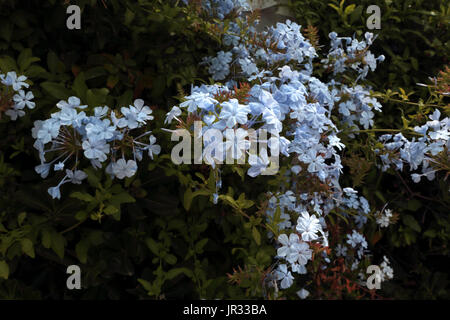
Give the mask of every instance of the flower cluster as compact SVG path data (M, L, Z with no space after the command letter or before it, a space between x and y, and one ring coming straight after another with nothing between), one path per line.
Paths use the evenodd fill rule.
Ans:
M228 15L234 11L239 12L243 10L249 10L250 7L246 0L202 0L202 5L203 9L207 11L209 15L216 17L220 19L224 19ZM187 4L188 0L183 0Z
M266 210L267 222L274 222L280 235L276 238L278 266L272 278L279 282L282 289L290 287L295 280L294 274L303 275L307 274L307 264L314 254L321 257L324 262L323 269L330 261L327 248L329 244L328 215L334 213L346 219L353 218L354 225L345 239L332 239L336 246L334 252L337 257L343 256L350 269L355 270L364 267L360 263L368 250L368 244L361 230L368 220L371 211L368 201L352 188L341 188L339 181L342 169L340 153L345 147L338 136L341 128L368 129L374 125L374 111L381 112L382 106L371 94L369 86L359 83L384 60L384 56L375 57L369 50L374 38L373 34L367 32L363 41L354 38L340 37L334 32L330 33L331 47L326 58L321 61L325 72L333 74L328 83L313 76L313 59L318 56L314 47L302 34L299 25L293 22L279 23L261 32L256 31L254 20L241 16L238 23L231 21L223 38L224 48L214 57L205 57L204 62L214 80L224 81L225 84L193 87L191 93L180 106L175 106L167 115L166 123L176 119L182 127L192 118L201 119L205 125L221 131L232 128L240 139L231 145L237 156L245 154L249 145L240 129L261 128L273 130L279 135L279 151L285 158L289 168L286 173L286 185L291 185L285 192L270 196ZM252 158L253 163L247 173L253 177L258 176L268 164L268 158L261 156ZM239 99L236 80L248 82L250 87L244 99ZM302 185L305 180L322 186L318 190L310 191ZM347 72L356 74L356 81L349 82ZM298 295L306 297L308 291L304 288ZM268 237L273 237L272 232L268 232ZM269 150L272 144L268 141Z
M270 150L276 145L288 166L285 178L289 188L280 193L270 196L266 210L268 224L274 221L278 236L276 240L278 265L272 278L279 282L282 289L290 287L295 280L294 274L307 275L307 265L314 255L320 256L326 265L330 260L326 249L329 245L328 215L334 213L346 219L353 217L354 225L345 239L334 239L336 256L343 256L352 270L357 270L368 248L367 239L360 233L371 212L368 201L351 188L341 188L339 181L342 169L340 154L345 147L338 136L341 128L368 129L373 126L374 111L381 111L382 105L370 94L370 87L357 82L364 80L369 71L374 71L378 62L384 61L384 56L376 57L368 50L374 39L373 33L366 33L363 41L354 38L340 37L334 32L330 33L331 47L326 58L321 61L326 75L332 73L333 77L327 83L313 76L313 59L319 56L314 47L301 33L301 26L288 20L259 33L255 27L257 22L248 16L241 16L228 24L222 40L225 47L214 57L206 57L203 62L207 67L213 79L225 83L191 88L191 92L179 106L175 106L167 115L166 122L170 124L174 119L178 121L178 126L192 130L192 119L200 119L205 128L213 128L223 132L232 128L235 139L220 148L223 152L231 150L234 158L238 158L247 153L250 146L244 129L265 129L277 133L278 143L268 138L267 144ZM266 154L249 158L251 166L246 173L252 177L258 176L268 167L269 161ZM310 191L303 185L305 180L322 187ZM244 95L235 81L245 82L247 90ZM350 82L343 72L356 74L356 81ZM224 27L224 23L216 22L219 29ZM307 296L305 287L299 296ZM217 157L208 162L213 165ZM268 237L273 237L273 232L268 232Z
M367 221L370 210L368 202L364 197L358 197L357 192L351 188L344 188L343 192L333 194L338 198L332 199L316 193L302 193L297 196L291 190L270 197L266 212L268 222L275 221L280 232L277 243L280 245L277 250L277 260L282 262L275 271L275 279L279 280L282 290L290 287L294 280L292 273L300 275L307 275L307 264L310 259L313 248L318 248L325 266L330 262L329 255L326 250L319 250L329 246L329 235L327 222L327 215L334 211L347 218L350 216L347 212L354 212L355 225L360 229ZM351 270L357 270L363 267L360 263L365 255L369 252L367 242L364 236L355 229L347 235L343 242L337 243L334 254L338 257L343 256ZM293 225L291 221L296 219L297 224ZM339 239L331 239L336 243ZM315 214L309 214L312 210ZM273 236L269 232L269 237Z
M0 74L0 82L3 86L0 86L0 118L2 111L12 119L10 120L15 120L19 117L23 117L25 114L25 107L32 109L35 107L35 103L32 101L34 97L33 93L29 91L26 92L23 88L28 88L29 84L25 82L28 78L22 75L17 77L16 72L12 71L5 74Z
M306 266L309 260L311 260L313 252L310 247L310 243L319 239L319 235L322 235L324 244L327 242L326 236L318 219L315 215L310 215L306 210L300 213L297 221L296 232L291 233L289 237L283 233L278 236L278 242L281 246L277 250L277 258L285 260L289 265L290 269L294 272L300 274L306 274L307 272ZM286 264L280 264L276 272L276 276L277 280L281 281L281 288L285 289L291 286L294 279Z
M380 265L381 271L382 271L380 275L381 279L381 282L383 282L389 279L393 279L394 275L394 272L391 266L390 267L390 262L388 258L385 256L383 256L383 261Z
M374 125L373 124L374 111L380 112L382 107L380 103L370 94L370 87L357 84L358 81L365 79L369 71L374 71L377 66L377 62L385 61L383 54L376 58L369 49L374 39L373 33L365 32L365 41L359 41L355 38L345 37L338 37L334 31L328 35L331 40L331 47L326 58L321 61L327 69L327 71L332 70L334 75L332 82L334 88L333 92L340 116L341 123L351 127L359 128L360 124L365 130ZM339 75L347 74L347 71L354 71L358 75L354 83L348 84L348 78L343 77L340 79Z
M385 210L381 212L377 212L376 217L376 223L381 226L379 227L385 228L389 226L390 225L393 214L391 209L385 209Z
M265 75L271 75L270 69L277 64L292 61L298 64L303 64L304 68L301 73L309 75L312 71L312 61L317 55L313 46L305 39L300 31L300 26L297 24L288 20L286 23L279 23L260 34L256 32L255 26L258 20L252 22L247 17L240 20L247 32L243 37L241 29L237 23L232 23L227 33L223 34L223 42L230 47L229 51L219 51L216 57L205 57L203 63L209 66L209 70L214 80L224 80L230 73L231 68L237 76L251 80L259 78ZM265 66L265 70L257 66L261 64Z
M376 149L382 161L381 169L385 171L392 166L397 170L403 170L404 164L408 165L410 172L421 168L421 173L416 172L411 174L412 180L417 183L424 177L431 181L435 178L435 173L445 166L438 157L440 153L448 162L450 146L449 138L450 136L450 118L446 117L440 121L441 114L439 110L435 110L433 114L429 116L429 120L424 125L415 127L414 130L420 137L418 138L414 137L410 140L404 137L402 132L394 135L388 134L381 135L379 139L384 145L384 150Z
M365 40L360 41L357 39L349 37L338 37L337 32L331 32L329 35L331 48L326 58L321 61L325 66L332 70L334 75L345 72L348 69L356 71L358 75L357 80L365 78L370 70L373 71L377 68L377 62L382 62L386 58L382 55L376 58L368 49L374 40L373 34L369 32L365 33Z
M79 169L83 158L89 161L93 168L101 168L105 162L109 161L106 167L106 171L111 177L120 179L133 176L137 170L137 161L142 160L143 152L147 152L151 158L160 153L160 146L155 144L156 138L146 129L148 121L153 119L152 110L140 99L135 100L133 105L120 108L120 114L106 106L94 108L93 115L88 116L85 111L80 111L87 108L77 97L71 97L66 101L61 101L57 103L59 111L52 114L50 118L44 121L35 121L32 136L36 139L34 146L39 152L41 163L35 169L43 179L47 177L52 168L55 172L65 170L65 175L57 186L49 188L48 192L54 198L61 198L60 186L68 182L79 184L87 177L86 173ZM141 128L145 131L137 136L134 132ZM148 142L142 142L144 137L148 137ZM127 160L126 157L131 155L132 159Z
M179 126L187 126L188 130L193 130L192 124L189 123L189 119L196 119L202 122L202 130L205 147L214 147L218 151L212 155L208 152L209 148L205 148L203 156L206 162L214 167L218 163L222 163L225 157L229 156L233 159L240 159L246 155L251 146L251 142L257 140L248 129L253 129L256 135L259 130L265 130L268 148L275 153L279 152L288 155L289 141L284 137L279 135L282 130L282 125L277 116L280 112L279 107L269 90L265 90L256 85L250 89L245 87L238 89L235 85L234 89L226 86L216 85L204 85L192 88L191 95L184 97L184 101L178 106L174 106L171 111L167 113L165 122L170 124L174 119L179 122ZM254 177L261 174L269 165L267 150L259 155L250 154L249 162L252 166L248 171L248 175ZM216 141L214 136L210 136L208 129L216 129L227 138L227 142ZM244 97L238 97L244 93ZM269 134L273 136L269 138Z

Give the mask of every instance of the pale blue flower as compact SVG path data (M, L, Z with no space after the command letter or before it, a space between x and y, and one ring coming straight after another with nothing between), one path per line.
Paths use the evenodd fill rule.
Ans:
M81 101L78 97L72 96L70 97L69 97L67 101L62 100L57 103L56 106L60 109L73 109L75 108L84 109L88 107L85 105L81 105Z
M302 211L297 221L296 230L301 234L303 241L310 241L318 239L318 233L322 231L322 229L318 218L314 215L309 215L308 211Z
M171 111L167 113L166 118L164 122L166 124L170 124L174 118L175 118L181 115L181 109L176 106L174 106L171 110Z
M122 158L112 165L112 171L117 178L122 179L126 177L131 177L136 173L137 169L137 165L135 161L134 160L130 160L126 161L126 160Z
M259 175L266 170L270 162L267 155L267 152L261 152L260 157L256 155L252 154L249 155L249 157L248 161L251 166L248 171L247 174L252 177L255 177Z
M59 171L63 170L64 166L64 162L58 162L58 163L54 165L54 169L55 171Z
M241 124L246 124L248 120L247 115L251 111L248 105L243 105L239 103L237 99L230 99L230 100L222 103L222 109L220 113L219 118L225 120L228 127L231 128L238 123Z
M294 278L291 273L292 272L288 271L287 266L284 264L282 264L278 266L278 267L275 274L276 274L276 279L280 281L281 281L281 285L280 285L282 289L286 289L290 287L293 283Z
M298 294L299 298L303 300L307 298L309 295L310 294L309 291L303 288L301 290L297 291L297 296Z
M6 76L4 75L0 75L1 82L5 85L8 86L12 86L14 91L18 91L23 87L27 88L30 86L24 81L27 80L27 77L22 75L18 77L17 76L16 72L12 71L8 72Z
M81 184L83 180L87 178L87 174L84 172L80 170L76 170L74 171L70 170L66 170L66 172L67 176L71 183L76 184Z
M101 162L105 161L107 158L106 153L107 155L110 151L110 146L103 140L92 140L88 139L88 140L83 141L82 146L84 150L84 155L89 159L96 159L100 161Z
M156 136L155 138L152 134L149 138L149 144L146 148L148 151L149 156L153 159L153 154L157 155L160 153L161 149L161 148L159 145L155 144L156 140Z
M60 199L61 197L60 188L59 184L58 186L52 187L51 186L48 190L48 192L52 197L54 200L55 198Z
M13 99L17 106L21 108L19 109L23 109L26 105L29 109L33 109L35 107L35 103L31 101L34 97L33 93L30 91L26 93L25 92L24 90L20 90L19 89L18 94L14 95Z

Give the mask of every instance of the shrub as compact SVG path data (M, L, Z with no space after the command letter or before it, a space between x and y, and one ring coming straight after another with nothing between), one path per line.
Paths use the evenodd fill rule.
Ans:
M305 31L295 22L280 23L259 33L257 12L250 12L244 1L105 1L101 3L80 0L84 23L81 30L60 32L65 25L65 5L54 2L27 1L27 10L20 9L12 0L2 4L0 71L26 75L27 79L2 78L4 86L30 86L36 106L14 122L4 117L0 120L1 140L0 175L0 296L6 298L107 299L132 298L263 298L267 299L416 297L421 298L448 297L444 273L427 260L437 252L441 259L448 257L448 125L448 69L426 88L421 99L395 86L396 76L386 88L386 73L374 72L385 56L372 54L378 40L370 32L349 37L337 27L316 39L312 26ZM205 163L195 163L188 153L185 163L175 164L169 156L175 144L169 135L196 130L195 120L231 139L223 145L205 135ZM266 129L278 139L261 142L273 156L280 152L278 166L267 153L251 154L247 164L221 165L220 149L236 160L250 151L251 142L244 139L249 129ZM81 265L83 290L73 292L60 285L69 264ZM381 292L366 287L368 265L380 265ZM32 97L23 100L4 98L16 111ZM382 102L403 105L400 117ZM409 290L411 280L426 280ZM206 153L209 147L216 148L214 153ZM421 224L416 220L423 210ZM418 276L406 274L412 269Z

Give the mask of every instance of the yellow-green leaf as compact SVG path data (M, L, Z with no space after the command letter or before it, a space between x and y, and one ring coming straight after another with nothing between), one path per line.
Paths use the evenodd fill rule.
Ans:
M33 258L35 257L35 254L33 242L29 239L27 238L25 238L21 240L22 251L29 256Z
M0 261L0 278L7 279L8 279L9 275L9 268L8 264L4 261Z

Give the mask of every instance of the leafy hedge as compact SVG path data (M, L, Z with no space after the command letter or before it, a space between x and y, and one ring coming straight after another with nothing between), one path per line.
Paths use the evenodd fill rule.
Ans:
M215 172L207 165L176 165L169 161L172 143L168 134L162 130L166 113L182 100L193 84L213 84L213 79L201 62L205 56L213 56L224 47L219 19L212 19L197 2L145 0L141 1L76 1L82 9L82 30L66 30L66 3L59 1L3 1L0 8L0 73L15 71L28 77L36 107L14 123L4 116L0 120L0 237L0 298L68 299L261 298L276 298L273 289L260 284L272 270L277 250L266 231L267 191L278 192L283 182L281 177L261 176L254 183L239 166L222 173L222 189L218 205L212 201L217 188ZM373 150L381 147L376 131L360 134L358 139L342 138L348 149L343 156L344 171L340 184L358 189L376 211L388 206L393 209L396 223L382 230L374 222L367 228L368 240L377 261L388 255L395 271L394 280L384 283L380 296L390 298L448 298L449 187L445 170L434 180L415 185L408 174L390 169L383 173L377 166L380 162ZM77 95L89 109L102 105L118 108L140 98L150 105L154 116L152 130L162 148L160 155L151 160L143 158L137 175L123 181L113 180L102 170L85 169L88 178L82 185L64 186L62 200L54 200L47 193L48 188L58 183L56 176L43 180L33 169L39 162L31 132L35 120L47 119L56 110L55 103ZM382 28L371 50L377 55L384 54L386 59L368 79L385 111L375 118L375 128L406 131L425 122L436 107L449 116L447 97L441 93L448 92L448 71L439 75L449 56L448 28L449 6L441 1L417 1L382 2ZM299 24L316 26L306 35L313 44L316 34L322 47L317 47L320 53L328 52L328 35L332 30L343 36L358 35L361 39L365 30L364 0L351 8L351 2L300 1L292 3ZM358 298L360 294L346 287L336 289L331 284L332 276L323 272L323 288L311 294L317 298ZM70 291L65 288L66 268L72 264L81 265L83 291ZM435 75L446 88L436 88L427 78ZM349 226L336 216L335 233ZM297 287L286 293L287 298L296 297ZM223 19L228 23L237 19L231 14ZM429 84L429 88L417 87L416 82Z

